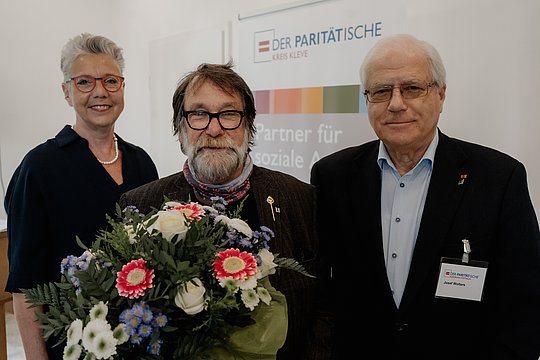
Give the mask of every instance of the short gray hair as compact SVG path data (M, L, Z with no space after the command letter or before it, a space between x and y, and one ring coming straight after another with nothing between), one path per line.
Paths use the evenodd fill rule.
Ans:
M68 40L62 49L60 66L64 77L64 81L68 81L71 76L70 72L73 63L77 57L83 54L102 54L109 55L115 59L118 64L121 73L123 73L124 65L124 60L122 52L122 48L118 46L111 40L105 37L88 33L83 33Z
M379 57L382 53L390 48L401 48L409 50L412 48L425 57L429 66L432 77L432 81L438 86L442 86L446 84L446 71L441 56L435 47L428 42L420 40L413 36L408 34L397 34L388 36L381 39L371 48L365 57L360 69L360 78L363 85L367 87L369 79L369 68L374 60Z

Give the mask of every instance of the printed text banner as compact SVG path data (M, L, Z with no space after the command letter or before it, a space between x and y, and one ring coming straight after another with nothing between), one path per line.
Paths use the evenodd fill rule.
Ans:
M239 23L239 49L238 70L254 92L257 109L256 121L258 133L252 155L256 164L285 172L308 182L311 165L321 157L336 151L375 138L367 119L362 87L359 78L359 68L365 54L374 43L383 36L403 32L406 4L404 0L387 0L375 2L352 0L338 0L318 3L243 19Z

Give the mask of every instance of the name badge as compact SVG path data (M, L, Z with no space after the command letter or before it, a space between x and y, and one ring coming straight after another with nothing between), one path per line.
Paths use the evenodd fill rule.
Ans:
M487 271L488 263L483 261L474 261L470 260L465 263L463 259L447 258L442 257L441 261L440 272L435 297L452 298L477 301L481 301Z

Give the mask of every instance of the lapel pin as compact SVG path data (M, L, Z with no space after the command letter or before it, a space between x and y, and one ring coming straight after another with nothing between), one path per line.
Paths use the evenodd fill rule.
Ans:
M468 176L467 174L464 174L460 175L460 180L458 181L458 185L463 185Z
M268 196L266 200L268 204L269 204L271 209L272 215L273 220L275 221L274 207L273 208L274 199L270 196ZM280 209L276 208L276 212L280 212L278 210Z

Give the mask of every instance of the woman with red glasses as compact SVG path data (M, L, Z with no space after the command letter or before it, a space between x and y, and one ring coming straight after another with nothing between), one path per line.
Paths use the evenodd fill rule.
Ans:
M27 359L61 359L64 345L53 347L55 341L44 341L35 313L43 308L29 308L21 289L29 289L41 284L60 280L60 262L69 254L80 254L83 250L77 245L76 237L89 246L95 239L97 232L107 225L106 214L114 215L117 199L126 191L158 178L156 166L145 150L124 140L114 133L115 123L124 109L124 60L121 48L105 37L84 33L69 40L61 52L61 68L64 78L62 89L67 102L75 111L75 123L64 127L57 135L29 151L13 174L6 193L5 208L8 215L9 259L9 276L5 291L13 293L14 312L22 338Z

